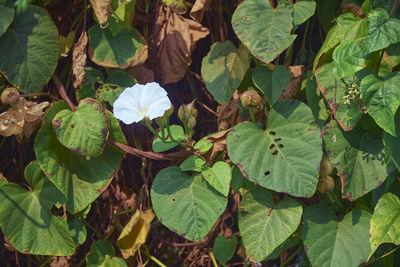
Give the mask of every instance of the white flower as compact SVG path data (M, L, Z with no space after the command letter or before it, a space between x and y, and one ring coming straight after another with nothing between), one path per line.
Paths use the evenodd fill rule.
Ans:
M122 120L126 124L130 124L134 122L138 122L147 117L151 120L158 117L163 116L164 112L171 107L171 103L167 95L167 92L155 82L154 82L143 85L137 84L124 90L113 104L114 114L117 119Z

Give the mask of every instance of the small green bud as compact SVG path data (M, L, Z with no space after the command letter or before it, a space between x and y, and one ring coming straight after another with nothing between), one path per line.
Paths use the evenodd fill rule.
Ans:
M245 91L241 96L240 99L242 103L243 107L247 108L252 107L256 107L260 105L261 103L261 98L257 91L255 90L247 90L249 91Z
M17 103L19 99L20 95L17 89L12 87L10 87L5 89L1 95L1 102L5 103L6 104L13 105Z
M334 168L325 154L324 154L320 164L320 168L319 175L322 176L326 176L331 175L334 169Z
M178 115L179 119L183 122L188 122L188 121L190 117L197 118L198 112L194 105L194 101L196 100L194 100L190 103L185 105L181 105L179 109L178 110Z
M190 117L189 118L189 119L187 123L188 128L193 129L196 125L197 121L196 123L196 118L192 116Z
M320 193L326 193L334 189L335 185L335 183L332 177L330 176L324 176L320 177L320 180L318 184L317 189Z

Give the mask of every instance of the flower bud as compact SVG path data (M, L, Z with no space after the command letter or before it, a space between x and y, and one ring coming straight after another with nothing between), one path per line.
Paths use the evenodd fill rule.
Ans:
M171 107L169 109L165 111L163 116L156 118L155 119L156 123L160 126L163 126L167 124L168 119L172 114L174 110L174 107L171 103Z
M196 123L196 118L192 116L190 117L189 118L189 119L187 123L188 128L193 129L196 125L197 121Z
M179 109L178 110L178 115L179 119L183 122L187 122L190 116L190 114L186 106L187 105L181 105Z
M192 101L192 102L186 105L187 109L192 117L197 118L198 112L198 111L195 107L194 102L195 100Z
M17 89L12 87L10 87L5 89L1 95L1 102L5 103L6 104L13 105L18 102L20 95Z
M324 176L320 177L320 180L318 184L317 189L320 193L326 193L330 191L335 188L335 183L332 177L330 176Z
M331 175L334 169L334 168L327 157L326 154L324 154L320 164L320 168L319 175L322 176L326 176Z
M255 90L247 90L241 95L240 99L242 103L243 107L247 108L252 107L256 107L260 105L261 103L261 98L257 91Z

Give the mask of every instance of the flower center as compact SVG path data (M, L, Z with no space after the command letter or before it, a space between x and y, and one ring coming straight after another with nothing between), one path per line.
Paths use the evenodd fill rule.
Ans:
M144 115L148 114L148 112L147 108L143 108L139 110L138 115L139 116L146 116Z

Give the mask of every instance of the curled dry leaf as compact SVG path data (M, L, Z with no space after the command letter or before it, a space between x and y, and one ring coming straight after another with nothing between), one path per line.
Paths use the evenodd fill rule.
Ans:
M358 5L354 3L350 3L343 5L343 2L342 4L342 12L345 13L352 13L356 16L359 17L363 17L363 13L361 7Z
M22 133L24 124L24 116L23 112L16 108L11 108L8 110L0 114L0 135L7 136L15 135L18 134Z
M85 68L87 56L86 52L86 48L88 41L88 37L86 31L82 32L80 37L78 41L74 46L73 54L72 58L73 62L73 67L72 69L74 78L74 82L73 84L74 88L78 88L83 82L83 81L85 74Z
M110 4L111 4L111 0L90 0L92 6L95 14L100 24L105 24L103 23L107 22L108 17L110 16L112 12Z
M131 257L129 256L134 256L137 251L146 241L147 236L150 229L150 225L155 216L152 210L150 209L143 211L137 210L128 223L123 229L121 233L116 242L117 246L121 249L121 254L125 259Z
M289 65L288 70L290 73L290 80L286 88L282 93L281 98L280 96L279 100L295 99L297 95L300 91L301 86L302 78L305 73L305 69L303 65L298 65L296 66L290 66Z
M209 6L210 2L210 0L196 0L190 12L190 15L192 19L200 23L202 21L204 14L204 13Z
M208 29L204 27L199 23L193 20L185 18L174 11L170 8L164 5L160 5L152 33L149 37L149 61L155 72L156 76L158 76L163 84L174 83L184 77L187 69L191 63L191 53L197 41L207 36L209 33Z
M239 101L239 95L236 90L229 102L226 104L219 105L217 109L218 117L218 130L223 130L234 126L240 122L243 121L239 116L240 112L238 103Z

